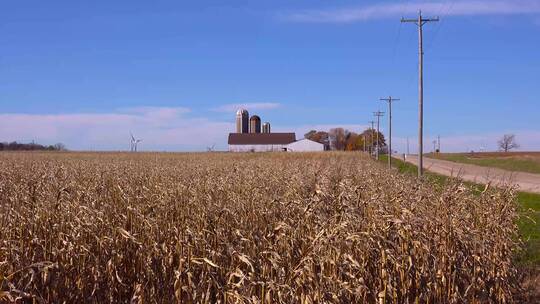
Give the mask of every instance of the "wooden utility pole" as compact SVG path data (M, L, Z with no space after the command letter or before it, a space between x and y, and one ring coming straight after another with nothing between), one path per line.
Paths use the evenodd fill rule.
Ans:
M416 24L418 28L419 42L419 126L418 149L418 175L420 178L423 174L423 25L429 22L435 22L439 21L439 18L423 18L420 10L418 19L406 19L402 18L400 22L411 22Z
M379 135L380 117L384 116L384 112L378 111L376 112L374 112L374 116L378 117L377 118L377 125L376 142L376 160L379 160L379 152L380 147L379 142Z
M394 97L390 96L387 98L382 98L379 100L388 102L389 109L388 116L389 125L388 140L388 164L389 168L391 168L392 160L392 102L394 101L398 101L401 99L392 98Z
M363 151L365 154L366 150L366 136L364 133L363 138Z
M371 124L370 135L371 138L369 150L370 154L370 157L373 153L372 152L374 139L373 137L374 129L374 125L375 121L369 121L367 122Z

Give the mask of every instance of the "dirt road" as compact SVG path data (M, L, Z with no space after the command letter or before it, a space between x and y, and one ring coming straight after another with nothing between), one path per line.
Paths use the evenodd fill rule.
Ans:
M439 174L449 176L459 176L461 179L482 184L486 184L490 181L493 186L517 185L519 186L519 190L529 192L540 193L540 174L535 174L520 172L513 172L495 168L484 167L475 165L458 163L442 160L428 158L424 157L424 169ZM417 155L408 155L406 160L411 163L417 165L418 161Z

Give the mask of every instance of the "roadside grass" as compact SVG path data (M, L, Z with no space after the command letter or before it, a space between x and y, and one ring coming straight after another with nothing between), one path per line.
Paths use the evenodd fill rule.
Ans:
M517 258L518 263L526 265L540 266L540 194L524 192L518 192L517 199L519 206L520 218L517 223L521 237L524 242L524 250ZM392 164L399 172L413 176L417 176L417 166L395 158L392 158ZM442 186L449 181L450 177L426 171L424 171L425 178L433 181L437 184ZM479 193L484 189L485 185L481 185L465 181L463 183L471 187L473 191ZM387 164L388 160L387 155L382 155L378 158L380 162Z
M458 153L438 154L429 153L425 156L432 158L440 159L454 162L470 164L487 167L492 167L511 171L515 171L531 173L540 173L540 161L533 159L528 159L518 158L521 156L513 155L506 156L502 153L500 157L494 156L477 156L469 154Z
M517 200L520 205L521 218L517 223L525 245L523 255L520 260L521 262L533 264L540 266L540 194L528 193L519 191Z

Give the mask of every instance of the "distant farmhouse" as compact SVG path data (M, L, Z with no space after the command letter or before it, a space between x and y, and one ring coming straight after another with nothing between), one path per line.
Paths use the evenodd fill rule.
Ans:
M230 133L228 138L229 152L261 152L284 151L300 152L303 151L324 151L324 145L307 139L296 141L296 136L294 132L286 133L271 133L271 127L269 121L261 125L261 120L259 116L254 115L250 118L247 110L243 109L239 109L236 114L236 133Z

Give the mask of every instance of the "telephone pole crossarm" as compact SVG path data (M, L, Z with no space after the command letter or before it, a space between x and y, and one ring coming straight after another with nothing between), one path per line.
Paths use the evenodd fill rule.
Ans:
M422 18L422 25L423 25L428 22L436 22L440 21L438 16L435 18ZM408 19L402 18L401 21L403 23L408 23L406 22L413 23L414 23L418 25L419 19Z

